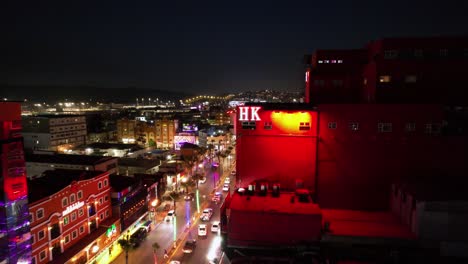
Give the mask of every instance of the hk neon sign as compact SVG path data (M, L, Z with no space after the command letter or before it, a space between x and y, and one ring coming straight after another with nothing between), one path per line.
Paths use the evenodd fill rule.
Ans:
M64 216L75 210L80 208L84 206L84 202L82 201L75 203L69 206L62 212L62 216Z
M246 106L242 107L239 107L239 121L261 121L260 116L259 118L258 111L262 108L260 107L256 107L250 106L252 107Z

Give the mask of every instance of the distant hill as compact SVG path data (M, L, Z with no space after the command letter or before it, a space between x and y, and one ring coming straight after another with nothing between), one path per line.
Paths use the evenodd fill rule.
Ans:
M119 103L135 102L136 98L145 98L145 102L150 97L152 101L158 98L165 101L169 100L174 101L193 96L193 94L180 92L167 91L154 89L130 87L126 88L109 88L85 86L26 86L0 85L0 96L1 98L5 97L11 100L23 101L25 98L32 102L41 101L53 102L66 99L71 100L83 100L83 101L91 99L104 102L121 102Z

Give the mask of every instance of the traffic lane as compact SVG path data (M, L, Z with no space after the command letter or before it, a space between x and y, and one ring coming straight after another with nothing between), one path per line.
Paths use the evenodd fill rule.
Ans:
M183 263L209 263L208 257L212 259L220 256L220 239L219 232L215 233L211 232L211 226L213 222L217 221L219 222L220 217L219 208L219 204L217 204L210 202L208 208L213 208L213 215L210 220L205 222L198 219L196 223L190 231L186 239L182 241L181 245L174 254L172 260L177 260ZM195 249L192 253L183 253L183 246L188 239L197 239L197 245ZM201 224L207 224L207 236L198 236L198 226Z

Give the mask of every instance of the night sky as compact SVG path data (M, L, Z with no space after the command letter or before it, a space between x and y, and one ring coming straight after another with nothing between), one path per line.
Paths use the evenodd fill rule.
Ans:
M194 1L188 1L151 1L145 2L125 1L56 1L52 4L43 4L50 1L13 1L9 4L2 3L1 11L2 49L0 83L18 85L90 85L104 87L124 87L133 86L156 89L210 94L262 89L303 90L303 55L319 48L362 48L368 41L384 37L411 36L459 35L468 33L468 1L437 1L435 5L428 1L293 1Z

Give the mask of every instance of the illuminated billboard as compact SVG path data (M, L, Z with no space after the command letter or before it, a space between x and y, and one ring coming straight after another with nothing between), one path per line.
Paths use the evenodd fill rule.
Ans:
M183 123L182 126L182 131L187 132L194 132L198 131L198 126L196 124L190 123Z

